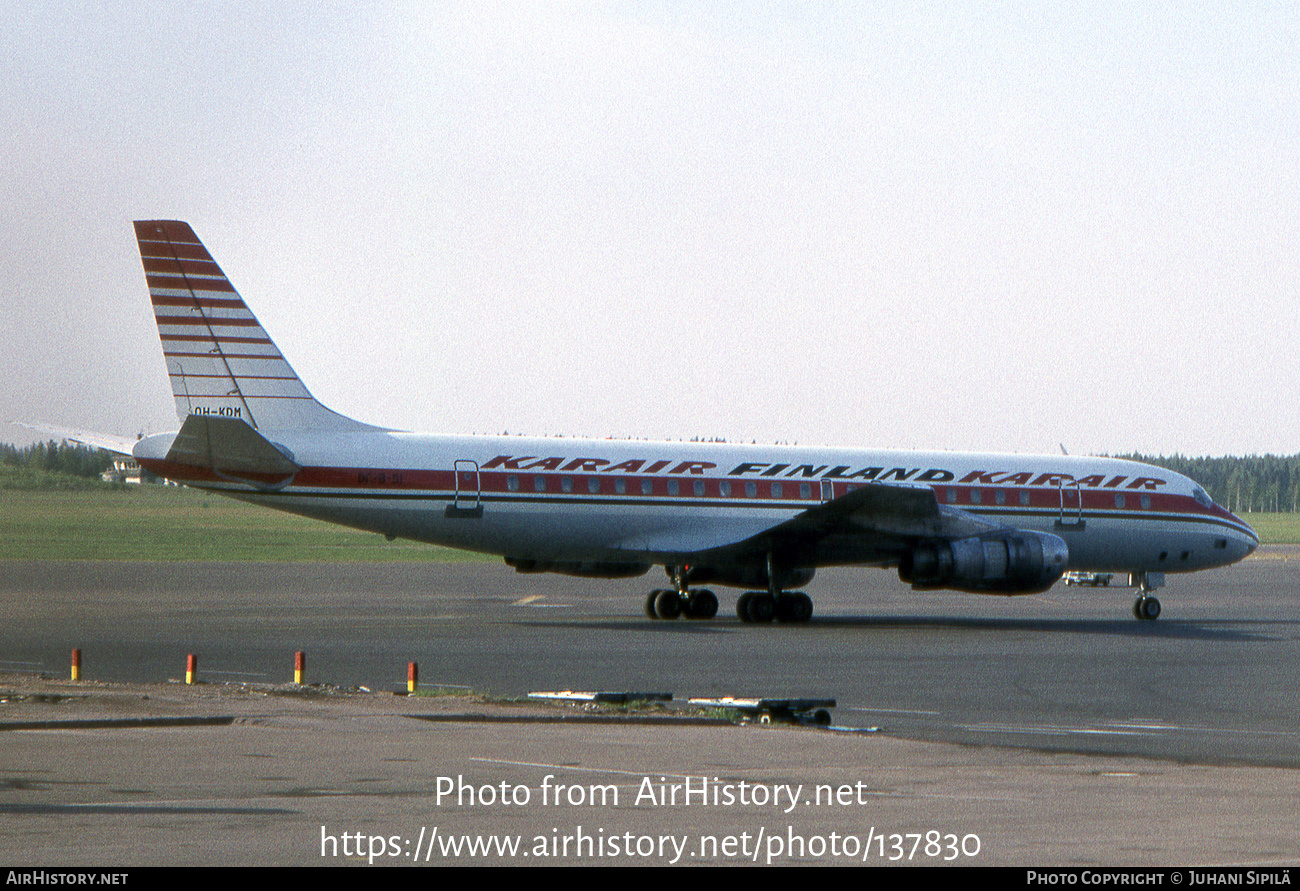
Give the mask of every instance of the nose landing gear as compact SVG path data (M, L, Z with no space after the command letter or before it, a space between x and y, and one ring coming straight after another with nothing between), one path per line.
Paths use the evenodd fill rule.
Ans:
M1161 606L1159 600L1152 596L1139 596L1134 603L1133 610L1135 618L1140 620L1153 621L1158 618L1161 612Z
M1161 615L1161 605L1159 600L1152 595L1153 591L1164 585L1164 573L1135 572L1130 574L1130 585L1137 588L1139 593L1133 607L1133 614L1138 620L1147 621L1154 621Z

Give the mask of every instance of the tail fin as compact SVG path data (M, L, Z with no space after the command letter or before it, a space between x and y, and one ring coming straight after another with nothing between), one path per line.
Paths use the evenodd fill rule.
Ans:
M314 399L187 223L176 221L137 221L134 226L179 418L183 421L192 415L239 418L258 429L342 431L376 429L333 412Z

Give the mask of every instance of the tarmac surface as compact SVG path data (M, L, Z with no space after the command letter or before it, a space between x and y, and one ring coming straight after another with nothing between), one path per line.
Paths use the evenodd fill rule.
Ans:
M640 610L651 577L627 583L517 576L497 564L311 564L5 563L0 588L7 615L0 640L0 848L7 861L26 866L516 863L725 864L1292 865L1300 858L1300 751L1298 549L1266 548L1236 568L1169 580L1163 618L1151 624L1130 618L1131 591L1056 588L1040 597L1008 599L912 594L883 572L822 572L809 588L818 611L808 626L747 626L734 619L730 592L713 622L651 621ZM698 721L682 699L726 694L833 697L835 729ZM502 701L536 689L671 691L673 705L628 713ZM419 661L422 684L493 694L399 697L409 659ZM307 651L309 688L290 685L293 650ZM186 652L199 653L201 685L181 685ZM83 682L64 681L71 647L83 649Z
M1205 765L920 742L869 734L773 725L574 723L586 709L486 703L461 697L422 697L218 686L73 684L9 679L0 682L22 691L4 706L5 722L45 722L45 727L0 733L0 855L23 866L539 864L943 864L1039 866L1295 865L1300 774L1293 770ZM213 726L167 726L176 717L220 719Z

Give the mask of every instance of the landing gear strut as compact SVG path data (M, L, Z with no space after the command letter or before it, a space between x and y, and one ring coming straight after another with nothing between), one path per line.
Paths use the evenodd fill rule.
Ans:
M1138 620L1153 621L1161 615L1161 603L1151 593L1163 584L1163 573L1149 574L1145 572L1130 573L1130 583L1138 588L1139 594L1133 605L1133 614Z

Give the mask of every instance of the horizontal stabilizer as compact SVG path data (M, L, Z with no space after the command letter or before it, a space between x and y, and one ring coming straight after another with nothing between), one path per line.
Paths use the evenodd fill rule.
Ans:
M53 425L38 423L12 422L17 426L53 435L65 440L101 449L123 455L131 455L137 438L81 430Z
M274 489L286 485L301 468L288 454L240 419L215 416L190 415L177 433L166 458L168 462L211 469L218 477L267 489Z

